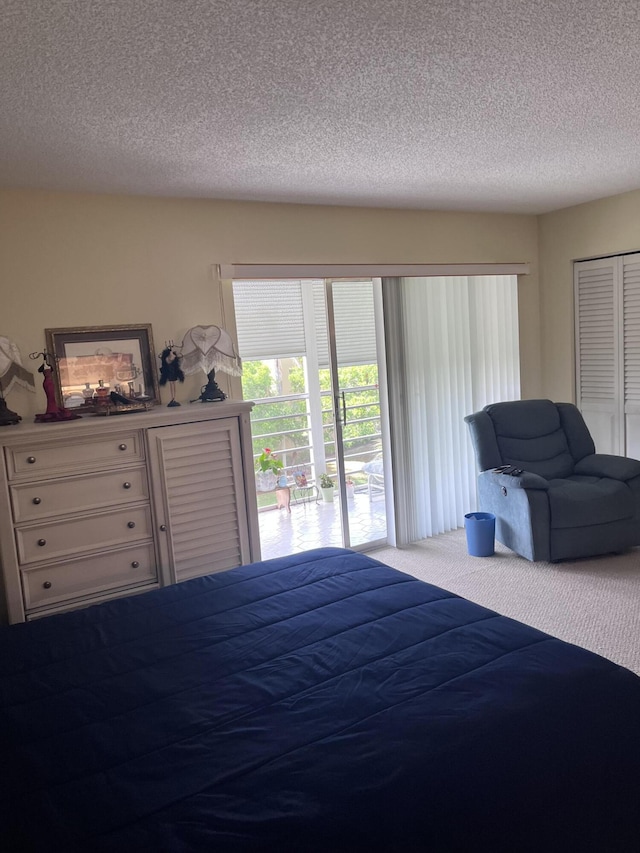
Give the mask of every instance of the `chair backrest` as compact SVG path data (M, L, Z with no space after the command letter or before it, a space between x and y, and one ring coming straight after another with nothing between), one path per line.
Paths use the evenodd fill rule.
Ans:
M466 417L480 470L484 470L506 464L513 465L549 479L560 478L570 475L579 460L595 452L595 446L580 412L572 403L557 403L544 399L505 402L490 404L481 411Z

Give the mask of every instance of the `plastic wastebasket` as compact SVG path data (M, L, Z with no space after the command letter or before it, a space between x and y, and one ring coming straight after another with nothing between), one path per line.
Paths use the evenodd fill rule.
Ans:
M473 512L465 515L465 527L467 542L468 553L473 556L485 557L486 556L493 556L495 548L495 515L485 512Z

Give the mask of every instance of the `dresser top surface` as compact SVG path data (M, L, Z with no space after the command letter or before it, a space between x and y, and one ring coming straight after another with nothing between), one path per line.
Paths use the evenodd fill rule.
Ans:
M227 400L213 403L195 403L173 408L158 406L147 412L131 412L119 415L113 414L107 416L91 415L84 415L80 418L62 422L28 423L22 422L18 424L0 427L0 445L7 446L32 440L45 440L66 439L100 433L118 432L206 421L248 415L253 407L253 402Z

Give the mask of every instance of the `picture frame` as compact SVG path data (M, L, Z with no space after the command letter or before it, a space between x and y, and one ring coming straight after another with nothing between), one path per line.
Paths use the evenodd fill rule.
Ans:
M45 329L46 350L54 358L56 366L54 372L57 400L61 407L90 409L96 405L96 389L101 386L122 395L133 403L149 405L160 403L160 396L151 324L57 328Z

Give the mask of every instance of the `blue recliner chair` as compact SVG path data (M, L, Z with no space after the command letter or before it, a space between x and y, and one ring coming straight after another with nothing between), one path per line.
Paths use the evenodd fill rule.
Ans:
M640 543L640 460L596 453L594 442L577 406L543 399L496 403L466 417L480 472L478 478L479 509L496 515L496 538L510 549L532 561L555 561L622 551ZM492 470L508 464L522 473L510 475Z

